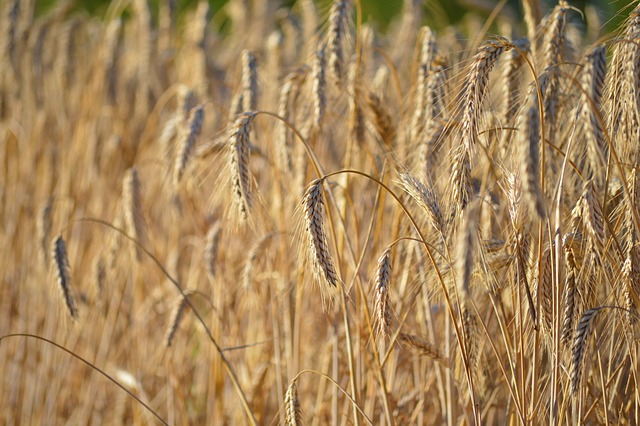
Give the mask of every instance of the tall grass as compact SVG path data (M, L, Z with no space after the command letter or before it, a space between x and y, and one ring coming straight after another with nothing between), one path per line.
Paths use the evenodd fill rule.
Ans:
M473 17L441 30L422 26L431 11L414 0L405 0L401 16L384 33L363 22L359 1L335 0L324 11L304 0L288 8L273 0L231 0L213 16L207 2L179 11L173 2L112 2L101 19L76 13L64 2L35 19L33 1L10 0L0 6L0 243L0 424L389 424L640 424L638 312L640 286L638 168L640 164L640 5L620 11L630 17L617 31L594 40L600 29L564 1L547 10L537 1L523 0L524 19L498 12L483 26ZM488 35L487 28L504 30L502 35Z

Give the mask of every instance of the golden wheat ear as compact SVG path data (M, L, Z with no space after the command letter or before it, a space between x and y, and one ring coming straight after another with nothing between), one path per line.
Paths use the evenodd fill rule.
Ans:
M375 323L374 329L378 337L390 336L391 311L390 298L389 296L392 267L391 254L391 248L387 248L379 258L375 274L375 306L374 311L375 315L374 319Z
M78 318L78 313L76 304L71 289L71 275L65 240L59 235L53 240L52 247L52 258L53 266L57 279L57 283L69 315L74 320Z
M325 206L322 193L323 179L316 179L309 185L303 198L302 204L304 211L305 228L308 246L308 253L315 272L316 279L321 284L320 286L323 298L328 296L332 300L340 284L340 280L337 273L333 259L330 253L325 229L324 218L324 214Z
M284 404L285 406L284 410L285 412L285 421L287 426L300 426L304 424L301 406L298 395L296 380L292 380L286 391Z

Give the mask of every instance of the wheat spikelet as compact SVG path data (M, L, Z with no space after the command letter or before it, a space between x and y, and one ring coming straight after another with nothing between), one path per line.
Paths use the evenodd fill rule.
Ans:
M432 181L435 176L433 168L436 161L435 154L439 145L447 133L447 128L441 122L431 121L429 125L420 135L418 152L419 152L418 170L419 175L426 181Z
M539 186L540 176L539 162L540 146L540 117L537 102L532 102L526 111L522 133L524 139L519 150L520 154L521 171L523 192L530 207L530 211L535 211L539 218L543 219L546 215L544 200Z
M446 57L442 56L437 56L431 64L431 74L427 82L426 92L427 92L425 119L431 119L432 120L441 119L444 114L447 103L448 76L447 74L448 66Z
M287 75L280 91L277 110L278 115L286 120L291 121L294 115L294 111L292 111L293 103L299 92L300 86L306 77L307 73L307 69L299 69ZM281 168L291 174L293 169L291 131L283 121L278 120L275 131L276 133L275 139L276 147Z
M456 266L458 295L461 301L460 304L465 304L470 295L470 287L472 274L473 270L477 236L477 228L478 224L477 219L476 207L472 205L463 212L463 217L460 225L458 229L457 240Z
M507 196L509 214L513 228L517 231L522 230L525 224L525 220L528 212L527 206L524 202L522 183L519 173L511 173L507 175L505 192Z
M347 17L351 4L350 0L334 0L331 9L329 17L329 23L327 44L329 51L329 56L328 60L329 68L335 81L339 82L342 77L343 71L343 40L345 33L347 22Z
M573 328L573 322L576 305L576 282L577 270L574 257L571 250L565 249L565 263L567 271L566 273L563 293L564 307L562 326L561 342L567 343L570 341Z
M555 68L558 64L562 63L565 40L566 18L566 13L568 9L568 4L563 0L561 0L559 4L555 7L548 21L543 47L543 70L551 72L548 83L542 92L544 109L545 121L548 125L550 130L550 138L552 139L555 132L557 117L559 85L559 78Z
M116 101L117 80L118 78L117 68L118 46L118 41L121 33L122 23L121 19L113 19L107 26L104 32L100 54L101 63L104 70L104 76L103 81L106 81L107 100L113 105Z
M513 40L513 43L520 51L513 49L508 52L504 68L502 73L503 85L505 88L505 100L503 112L503 119L504 123L511 123L515 117L519 108L520 90L519 91L520 81L518 78L518 73L525 61L520 52L527 53L530 48L530 43L528 39Z
M191 111L187 122L180 135L179 148L178 155L175 162L173 179L175 188L178 186L183 176L186 169L195 145L197 138L201 131L204 118L204 109L202 105L195 108Z
M637 83L637 58L639 49L636 41L640 34L640 5L637 5L630 15L622 38L614 51L608 82L608 94L607 98L608 104L608 127L617 144L617 149L625 153L634 154L635 147L631 147L627 142L637 136L637 126L640 119L636 101L633 97Z
M598 202L592 182L589 181L585 183L585 187L581 197L583 226L587 231L590 237L599 244L604 244L604 224L603 213Z
M245 111L255 111L257 108L257 67L255 55L250 50L243 50L241 55L242 67L242 109Z
M623 286L623 293L625 305L627 312L625 312L627 319L631 325L635 324L637 321L637 310L633 294L635 292L636 297L640 292L640 282L638 270L638 256L637 249L633 248L627 255L621 271L621 282Z
M545 331L551 335L553 332L553 292L552 265L551 252L549 248L547 248L543 251L538 279L537 293L538 303L541 308L542 323Z
M530 243L530 239L529 235L521 232L516 233L514 252L515 254L517 284L525 289L529 311L535 329L537 329L537 316L536 309L527 277L526 270L526 258Z
M317 132L320 129L326 107L326 68L325 47L321 44L317 50L315 58L312 67L312 74L313 112L313 119L312 123L313 127Z
M165 335L164 346L168 348L172 345L174 339L178 329L187 311L190 307L186 299L196 293L192 290L188 290L184 292L184 295L180 295L177 300L172 311L171 316L167 330Z
M417 75L415 108L411 125L411 141L416 141L424 129L425 125L425 112L427 105L429 95L427 82L434 57L437 51L435 35L429 27L423 27L421 30L421 46L420 61L418 65Z
M248 220L251 203L250 190L250 172L249 168L250 152L250 145L249 138L252 121L255 117L255 112L245 112L237 118L231 129L229 141L229 164L232 188L233 199L236 206L236 211L241 221Z
M396 131L392 119L391 115L387 108L384 105L379 97L374 92L367 92L366 102L373 114L374 122L375 127L381 139L386 146L391 146L394 140Z
M125 228L127 233L141 244L145 242L144 217L142 207L142 201L141 186L136 167L128 169L123 180L123 199L124 209L123 213ZM142 258L142 252L136 245L136 257L139 262Z
M285 421L287 426L300 426L304 424L301 406L299 401L297 388L296 381L294 380L290 382L286 392L284 404L285 404Z
M429 188L413 176L407 173L400 173L400 184L403 190L409 194L414 200L425 212L429 221L434 228L435 229L444 234L444 220L435 195Z
M492 41L480 48L479 52L474 56L470 71L465 80L467 84L465 91L464 111L462 121L462 143L468 152L477 144L477 128L489 80L489 76L494 66L496 61L503 52L511 48L506 40L501 39L497 41Z
M349 78L350 86L353 90L353 94L349 96L349 133L351 140L355 142L358 147L364 147L366 127L364 116L360 103L360 76L357 74L359 70L358 63L354 62L350 67L349 72Z
M52 227L52 200L49 199L41 205L37 219L37 238L40 250L41 259L44 266L48 265L50 252L49 247L50 236Z
M383 253L378 260L377 268L375 274L375 306L374 310L375 314L375 322L374 329L378 337L390 336L391 310L389 293L392 268L391 255L391 248L387 248Z
M52 256L53 266L56 273L58 286L60 290L70 317L74 320L78 318L78 313L74 298L71 289L71 278L70 269L65 242L61 235L60 235L53 240L52 249L53 254Z
M572 351L572 361L570 377L571 377L571 388L574 395L578 390L581 379L587 343L593 328L595 318L602 308L596 308L585 311L582 315L576 327L574 337Z
M334 296L340 280L335 269L334 263L329 251L326 233L324 227L324 209L325 207L322 194L323 179L315 179L309 186L304 195L302 205L304 210L305 228L307 239L309 254L315 271L316 279L322 283L320 287L323 295L323 300L327 295L331 298Z
M431 344L423 338L415 335L404 333L400 333L396 341L400 344L405 344L412 350L420 355L425 356L445 366L449 365L444 355L435 345Z
M470 197L471 179L471 168L469 154L462 144L456 150L454 154L451 176L452 196L452 201L458 214L463 211L469 202Z
M608 156L608 147L604 137L604 133L601 122L598 118L598 111L601 101L605 78L606 70L606 50L605 45L600 45L585 56L583 69L580 78L580 83L583 90L580 96L580 114L582 118L584 129L583 133L585 137L587 145L587 152L592 176L604 167L604 161Z
M217 272L217 262L220 239L221 235L222 225L220 221L215 221L210 227L206 235L205 244L204 256L207 273L211 279L215 279Z
M476 317L466 305L466 302L462 307L461 318L464 335L464 339L466 351L467 362L471 371L474 371L477 365L479 358L479 346L477 329L478 329L477 321Z
M96 299L101 302L104 291L105 286L107 277L107 265L103 256L101 255L96 259L94 263L93 268L94 285L96 293Z
M2 52L13 66L15 69L18 65L15 56L17 43L16 38L17 28L21 2L20 0L15 0L12 2L8 2L5 10L3 10L6 15L3 20L3 28L6 33L2 37L3 44L2 48Z

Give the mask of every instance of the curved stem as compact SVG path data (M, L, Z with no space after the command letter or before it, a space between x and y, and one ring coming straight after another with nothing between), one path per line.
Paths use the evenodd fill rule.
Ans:
M353 398L342 386L329 376L325 374L315 370L306 369L299 372L292 380L293 382L298 380L302 374L307 373L311 373L316 374L321 377L329 381L333 384L351 401L353 405L356 409L365 419L369 424L373 426L374 424L372 421L356 403L356 402Z
M351 169L344 169L327 174L321 177L321 179L326 179L332 176L349 173L361 176L367 178L386 190L395 200L401 207L403 211L410 221L415 230L418 234L433 267L436 272L440 286L446 301L447 310L452 320L457 341L462 354L462 360L469 383L472 388L472 382L465 345L463 344L461 331L455 318L455 314L453 309L453 305L442 275L435 261L430 245L426 244L424 236L416 221L397 195L386 185L376 178L362 171ZM474 413L477 411L474 406ZM473 396L473 391L470 389Z
M129 235L121 229L106 221L100 219L88 217L83 217L74 220L67 225L69 228L73 223L80 222L86 222L99 224L107 227L117 232L130 241L142 252L148 256L180 293L191 310L203 327L209 339L213 344L220 357L223 364L240 399L244 410L251 425L257 425L257 422L249 406L248 401L240 385L236 375L229 361L224 354L222 349L211 332L203 318L193 304L189 299L180 285L168 272L157 258L137 240Z
M155 411L148 405L124 386L104 371L79 355L59 344L47 338L32 334L26 333L13 333L0 336L0 345L3 340L9 338L20 337L31 338L48 343L54 346L72 356L103 376L113 383L143 406L148 411L160 422L164 425L168 426L168 423Z

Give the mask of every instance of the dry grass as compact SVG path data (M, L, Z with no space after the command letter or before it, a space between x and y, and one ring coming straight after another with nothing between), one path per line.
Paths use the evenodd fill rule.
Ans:
M402 13L384 32L358 20L359 1L335 0L321 10L311 0L298 0L289 8L274 0L231 0L219 11L204 1L183 10L170 1L112 2L104 17L88 17L62 2L46 13L35 13L33 0L10 0L0 3L0 238L4 248L0 269L0 424L303 424L530 424L640 424L639 347L640 262L639 245L640 7L636 3L619 12L630 17L619 30L593 43L599 30L564 1L547 9L537 1L523 0L523 21L509 3L492 21L482 21L474 14L448 27L419 1L405 0Z

